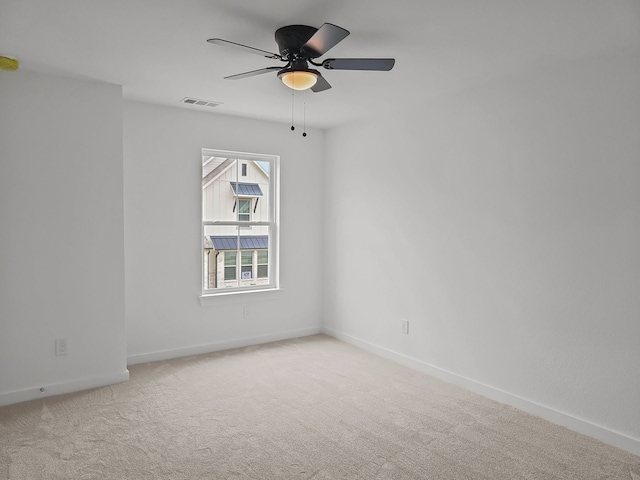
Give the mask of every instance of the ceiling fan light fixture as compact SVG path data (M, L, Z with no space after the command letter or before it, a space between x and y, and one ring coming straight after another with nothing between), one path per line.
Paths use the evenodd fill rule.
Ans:
M289 70L289 71L280 72L279 77L286 86L294 90L306 90L314 86L318 79L318 74L308 70L296 71Z

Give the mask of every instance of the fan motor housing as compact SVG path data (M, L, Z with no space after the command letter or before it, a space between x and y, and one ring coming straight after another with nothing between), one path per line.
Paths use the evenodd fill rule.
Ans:
M280 27L275 33L275 40L279 48L279 52L282 57L287 59L292 55L299 54L301 49L317 30L317 28L304 25L289 25L291 26Z

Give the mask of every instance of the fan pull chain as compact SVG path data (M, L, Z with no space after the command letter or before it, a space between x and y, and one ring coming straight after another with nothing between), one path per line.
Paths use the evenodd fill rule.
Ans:
M304 90L303 93L303 132L302 136L305 137L307 136L306 129L306 90Z
M295 92L292 88L291 91L291 95L292 93L291 100L291 131L293 131L295 130L294 123L294 92Z

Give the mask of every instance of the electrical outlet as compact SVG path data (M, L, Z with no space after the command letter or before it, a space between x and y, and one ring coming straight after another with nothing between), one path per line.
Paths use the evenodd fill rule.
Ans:
M243 313L244 318L246 319L251 318L251 308L248 306L244 306Z
M404 334L408 334L409 332L409 320L403 319L402 322L402 333Z
M55 355L58 356L67 355L68 351L68 346L66 337L61 339L56 339L55 342Z

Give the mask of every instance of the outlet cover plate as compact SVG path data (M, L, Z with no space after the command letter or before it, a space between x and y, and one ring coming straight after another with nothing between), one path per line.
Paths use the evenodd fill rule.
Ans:
M58 356L67 355L68 351L67 339L66 338L62 338L60 339L56 339L55 342L55 352L56 356Z
M409 332L409 320L403 319L402 322L402 333L404 334L408 334Z

